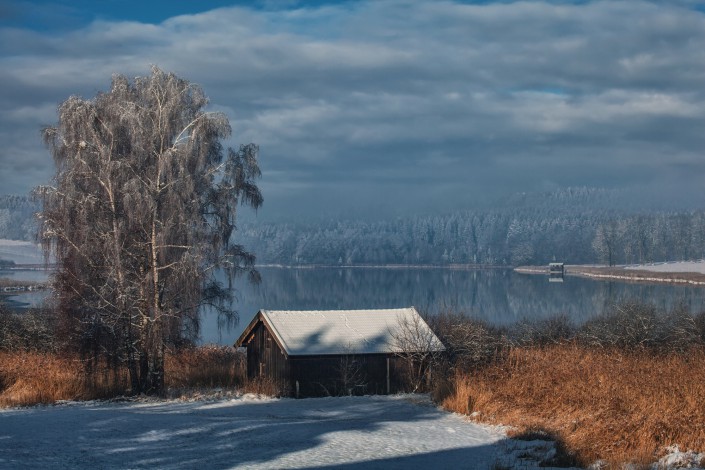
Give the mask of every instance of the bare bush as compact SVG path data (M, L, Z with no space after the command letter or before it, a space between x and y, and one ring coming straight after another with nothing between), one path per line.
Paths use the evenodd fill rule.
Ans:
M340 396L343 395L362 395L366 393L367 389L368 378L361 361L351 354L341 356L336 367L338 374L338 382L336 388L336 394Z
M396 355L402 359L405 365L407 379L412 392L427 390L430 384L431 370L440 365L445 348L428 324L418 314L411 318L403 317L398 317L396 328L390 329L390 334L393 339Z
M694 316L694 323L697 329L700 339L701 343L705 344L705 311L700 312Z
M698 319L694 317L682 306L677 307L669 312L661 312L653 305L632 302L618 305L611 311L597 317L585 323L578 334L580 341L587 345L605 348L612 347L623 349L648 349L659 352L683 352L703 343Z
M590 346L605 347L614 347L631 349L638 348L653 347L658 343L660 331L658 312L654 306L632 302L619 305L612 310L586 322L581 329L579 336L581 341Z
M689 313L687 309L683 306L679 306L662 317L660 337L657 348L663 352L678 352L680 353L688 351L693 347L703 343L695 317Z
M55 352L58 348L55 332L56 326L56 317L50 309L32 309L21 312L14 312L0 304L0 350L9 351Z
M534 345L543 346L562 343L574 339L576 332L576 328L570 318L565 314L560 314L543 320L535 321L524 321L520 322L512 328L512 340L519 345Z
M508 344L506 336L502 330L483 321L469 317L465 314L451 311L446 311L429 318L429 324L439 337L446 347L446 357L449 368L457 368L461 370L466 370L475 366L488 363L503 353L506 349Z

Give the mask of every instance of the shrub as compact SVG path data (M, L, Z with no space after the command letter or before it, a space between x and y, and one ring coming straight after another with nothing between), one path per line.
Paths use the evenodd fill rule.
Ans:
M509 345L505 332L501 329L490 325L483 321L470 317L465 314L451 311L444 311L435 316L428 317L426 321L439 338L446 348L446 369L453 369L466 370L491 362L505 353Z
M606 348L617 348L625 350L647 349L663 353L688 351L694 346L703 344L702 331L698 319L692 316L683 306L679 306L668 312L662 312L652 305L634 302L618 305L612 310L584 323L578 335L579 339L584 345Z
M703 311L694 316L694 323L698 333L701 343L705 344L705 311Z
M565 314L560 314L543 320L535 321L524 321L520 322L512 328L512 338L514 343L518 345L535 345L544 346L554 344L559 344L573 339L576 334L576 328L570 318Z
M59 348L55 333L56 329L56 317L52 310L35 308L20 312L15 312L0 303L0 350L11 351L56 352Z

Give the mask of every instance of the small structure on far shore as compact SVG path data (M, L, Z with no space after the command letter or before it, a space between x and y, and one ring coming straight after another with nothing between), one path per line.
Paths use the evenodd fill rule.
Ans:
M551 262L550 264L549 262L549 274L552 275L558 275L563 276L564 274L565 268L564 263L555 262Z
M564 263L555 262L551 262L549 265L549 282L563 282L564 272L565 274L565 268Z
M376 310L294 311L259 310L234 345L247 348L247 374L249 379L263 378L274 381L296 397L359 394L385 394L407 391L409 360L423 360L446 349L413 307L408 308Z

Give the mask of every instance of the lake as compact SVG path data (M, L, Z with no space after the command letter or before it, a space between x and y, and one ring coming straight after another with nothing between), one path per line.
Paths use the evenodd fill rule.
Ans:
M289 268L261 267L262 282L255 287L240 279L235 294L238 300L235 306L241 316L237 325L222 324L213 313L204 312L202 327L202 343L232 344L258 309L284 310L393 308L414 306L421 311L436 313L442 309L459 310L498 325L508 325L524 319L544 319L559 314L566 314L578 325L616 304L631 300L651 303L661 308L669 309L681 302L693 312L705 311L705 288L663 284L655 285L601 281L567 276L562 283L549 282L546 276L521 274L505 269L391 268ZM11 278L41 281L47 274L40 271L12 271ZM10 300L37 304L47 292L13 295ZM8 277L5 272L1 272L0 277Z
M252 287L241 282L236 307L240 314L240 324L218 331L218 323L214 316L206 317L203 326L203 341L227 344L234 342L252 317L259 309L288 310L390 308L414 306L422 312L436 313L443 308L463 311L497 325L509 325L524 319L545 319L558 314L566 314L578 325L617 304L631 300L647 302L668 310L681 302L693 312L705 311L705 288L663 284L655 285L590 280L585 278L566 276L563 282L549 282L548 276L517 273L509 269L391 268L260 268L262 283Z

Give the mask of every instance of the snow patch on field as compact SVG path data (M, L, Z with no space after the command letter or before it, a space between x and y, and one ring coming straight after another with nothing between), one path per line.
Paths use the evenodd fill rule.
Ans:
M440 410L426 398L415 396L387 396L304 399L274 399L246 396L232 399L194 402L174 401L147 401L132 403L89 403L0 411L0 468L256 468L470 468L487 469L499 462L512 465L518 457L502 429L471 422L465 417ZM538 466L521 459L522 468Z
M683 468L691 468L695 469L702 468L702 465L705 464L705 453L698 453L690 450L685 452L681 451L678 446L672 446L667 449L668 453L656 463L652 465L652 470Z
M625 266L625 269L630 270L640 270L653 272L670 273L698 273L705 274L705 260L701 260L699 261L692 261L670 262L646 264Z

